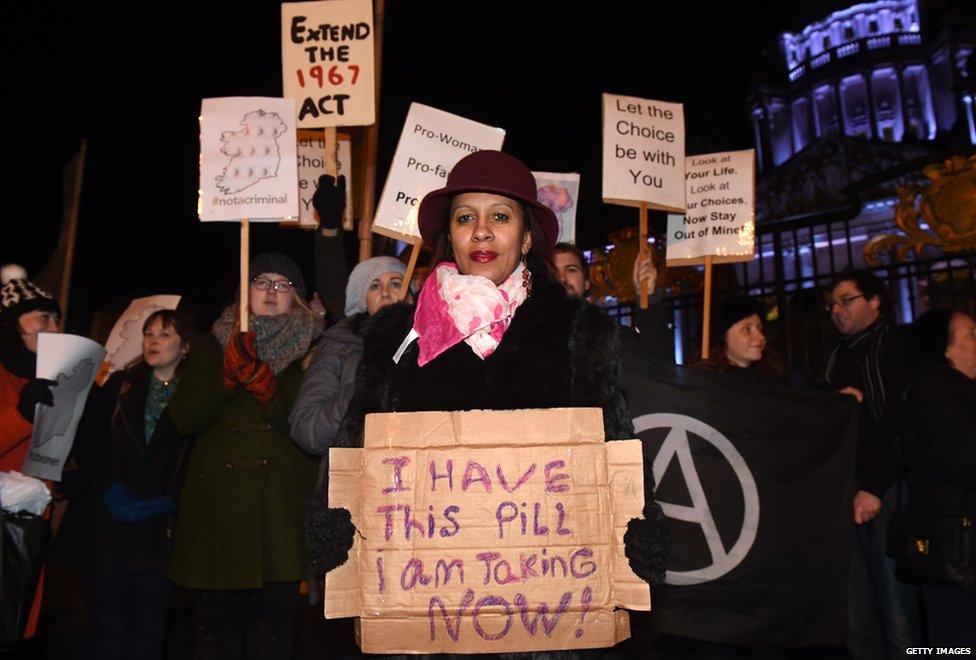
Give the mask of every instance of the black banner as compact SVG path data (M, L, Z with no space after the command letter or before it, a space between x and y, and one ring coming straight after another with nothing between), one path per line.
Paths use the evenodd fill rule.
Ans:
M644 367L628 364L623 378L637 433L644 442L645 460L654 465L658 499L668 517L672 538L666 585L652 590L652 623L659 632L708 641L751 646L802 646L844 644L847 628L847 576L852 533L852 502L856 424L855 399L831 393L791 388L747 377L655 363Z

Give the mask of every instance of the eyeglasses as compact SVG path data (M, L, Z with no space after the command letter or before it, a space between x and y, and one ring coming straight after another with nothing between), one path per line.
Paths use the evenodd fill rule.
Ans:
M845 309L849 307L854 301L860 298L864 298L863 294L859 295L842 297L837 300L827 300L824 306L827 312L831 312L836 304Z
M273 281L265 278L254 277L256 278L252 278L252 285L257 289L261 291L266 291L273 288L275 291L288 292L292 290L293 284L290 280Z

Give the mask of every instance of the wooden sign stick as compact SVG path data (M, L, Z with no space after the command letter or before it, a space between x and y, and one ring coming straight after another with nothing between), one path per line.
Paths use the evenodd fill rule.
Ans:
M648 238L648 220L647 211L648 213L647 203L641 203L640 210L639 239L639 256L645 256L648 252L647 240ZM645 279L640 282L640 309L648 309L648 283Z
M338 149L337 128L333 127L326 127L324 130L325 154L325 166L326 174L331 176L336 179L338 178Z
M401 289L400 298L401 302L405 298L409 290L418 257L423 244L422 240L418 238L416 242L412 245L411 252L408 262L406 272L404 276L404 285Z
M240 328L240 332L247 332L249 329L249 291L250 287L249 268L249 222L247 218L242 218L241 223L240 250L240 299L239 303L240 313L239 322Z
M712 254L705 256L705 278L704 282L703 315L702 346L701 355L703 360L708 360L710 351L710 313L713 259Z

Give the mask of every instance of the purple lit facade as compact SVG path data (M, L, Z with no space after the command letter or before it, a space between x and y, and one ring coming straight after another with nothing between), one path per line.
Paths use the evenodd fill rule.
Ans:
M882 0L856 5L837 11L795 33L785 32L778 39L782 58L782 83L760 86L752 107L752 121L759 168L762 172L783 164L819 138L835 134L893 142L934 140L941 134L963 129L971 144L976 144L971 87L972 38L962 30L943 29L929 33L923 31L918 0Z

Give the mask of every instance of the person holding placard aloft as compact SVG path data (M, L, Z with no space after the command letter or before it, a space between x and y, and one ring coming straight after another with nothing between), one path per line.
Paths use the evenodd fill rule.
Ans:
M177 584L193 589L195 657L241 657L246 647L247 657L290 658L295 610L300 580L305 577L306 561L302 530L304 504L314 485L316 460L301 451L290 439L287 418L302 380L302 361L322 327L305 302L306 291L301 272L291 258L267 252L250 261L249 332L239 332L237 304L227 307L214 324L211 336L196 343L184 367L180 387L170 403L169 413L177 432L197 435L181 497L169 575Z
M606 439L633 438L634 430L620 384L619 336L616 324L596 307L568 296L553 275L553 250L559 227L553 212L537 201L535 180L527 167L510 155L483 149L460 160L448 176L447 185L426 195L419 207L418 223L425 243L434 247L433 269L420 292L416 306L393 305L374 316L364 334L364 352L353 398L338 433L337 446L362 447L365 414L373 412L574 407L602 407ZM645 473L645 519L631 519L625 538L628 558L636 574L654 585L663 581L667 542L662 510L653 500L653 478ZM314 566L324 573L346 562L354 531L348 510L327 508L327 482L311 502L307 524Z
M338 429L354 390L357 368L363 353L363 328L370 318L382 309L400 300L406 268L403 262L391 256L377 256L359 263L348 276L344 295L336 296L334 291L319 291L322 298L344 300L344 318L326 330L307 371L289 419L293 439L305 452L321 457L319 482L328 471L328 448L333 446ZM322 285L334 287L337 279L346 277L346 273L328 273L338 267L328 256L339 257L338 269L345 269L341 244L335 247L323 245L328 241L341 241L338 232L345 205L345 179L340 176L337 183L332 176L322 175L313 198L313 204L319 217L321 229L316 238L316 280Z
M51 388L57 385L54 381L36 378L38 332L60 332L61 308L53 296L29 280L23 268L15 264L8 264L2 268L2 304L0 308L0 471L21 470L29 448L37 404L52 406L54 402ZM24 633L25 638L33 637L39 616L42 588L39 582Z

